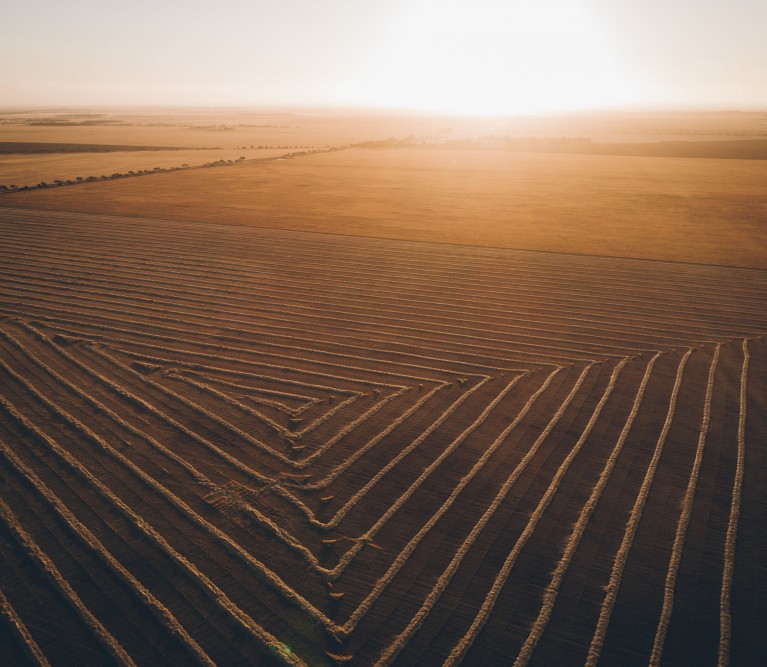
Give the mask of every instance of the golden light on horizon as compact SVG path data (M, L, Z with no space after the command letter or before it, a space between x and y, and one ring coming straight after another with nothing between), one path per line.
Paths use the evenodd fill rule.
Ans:
M399 21L359 64L358 74L344 91L351 101L372 106L385 106L463 114L498 115L560 110L632 103L638 99L638 86L615 57L599 27L579 3L572 0L532 3L501 3L490 0L481 0L471 4L430 0L419 0L402 15Z
M224 0L217 4L138 0L128 6L82 0L66 5L44 0L39 3L11 3L3 13L4 38L0 43L0 58L11 65L0 72L0 89L3 105L129 105L288 107L380 107L490 115L500 115L585 108L763 109L767 103L763 66L767 52L761 28L767 20L767 3L750 0L714 3L679 0L675 3L639 3L621 0L345 0L321 3L303 0L268 3Z

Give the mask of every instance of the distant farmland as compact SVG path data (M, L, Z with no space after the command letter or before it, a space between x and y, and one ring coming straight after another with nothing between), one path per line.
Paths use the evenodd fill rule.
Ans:
M767 161L525 153L483 150L371 149L354 148L277 161L245 162L222 169L195 169L159 174L150 178L131 178L0 195L0 207L75 212L332 233L390 239L709 264L767 269Z
M3 208L0 213L0 653L4 664L241 665L271 664L350 665L752 665L767 664L765 641L767 473L767 273L763 270L435 244L194 223Z

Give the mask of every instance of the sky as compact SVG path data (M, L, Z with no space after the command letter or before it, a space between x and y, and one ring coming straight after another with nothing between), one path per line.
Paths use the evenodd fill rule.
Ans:
M135 0L121 4L93 0L26 0L7 4L3 9L0 45L0 106L200 106L379 107L464 114L507 115L595 108L732 109L767 109L767 3L763 0L319 0Z

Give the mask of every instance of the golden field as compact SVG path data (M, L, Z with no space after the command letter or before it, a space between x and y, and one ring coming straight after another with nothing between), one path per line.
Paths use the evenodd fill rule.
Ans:
M194 147L219 145L227 149L242 145L270 143L329 146L410 135L464 137L496 134L523 137L589 136L595 142L636 142L678 140L762 139L767 137L767 112L593 112L533 115L504 118L471 118L443 115L370 111L266 109L255 112L245 109L107 109L86 109L78 113L59 111L0 109L0 141L95 143Z
M5 155L0 158L0 184L35 185L43 181L49 183L59 180L74 180L78 177L99 176L147 169L180 167L185 164L193 167L220 160L236 160L242 157L249 159L263 159L277 157L288 152L283 149L251 149L190 150L112 151L101 153L77 152L34 154L17 154Z
M0 185L30 186L39 183L121 172L199 164L239 158L258 159L264 149L278 151L313 150L408 137L418 145L498 137L512 137L522 141L563 137L585 139L595 145L582 147L589 151L623 154L655 154L659 142L687 142L693 151L725 141L736 145L724 149L730 158L742 146L767 143L767 115L758 112L688 113L556 114L499 119L356 111L266 110L258 112L234 109L194 110L187 109L19 110L0 110ZM661 154L669 155L680 147L661 146ZM139 150L146 148L175 149L171 152ZM766 149L759 147L757 155L764 157Z
M82 664L126 666L466 667L734 667L767 664L763 634L767 552L767 160L759 159L766 114L634 114L500 120L324 114L177 111L103 114L20 112L0 116L1 167L10 182L139 170L246 157L244 162L0 194L0 662L22 667Z
M720 654L736 665L764 664L765 542L767 395L767 273L757 270L366 238L227 225L3 208L0 212L0 500L0 653L17 665L86 663L143 667L285 665L318 667L388 665L579 667L716 665Z
M405 149L352 149L263 164L242 164L221 169L197 170L48 190L2 195L0 206L97 213L324 232L362 236L462 244L767 268L767 161L567 155L489 151Z

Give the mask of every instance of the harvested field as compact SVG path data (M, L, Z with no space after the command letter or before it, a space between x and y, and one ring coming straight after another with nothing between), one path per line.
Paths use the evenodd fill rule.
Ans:
M472 150L350 149L267 163L244 163L227 169L182 171L145 178L87 184L78 187L2 194L0 207L43 209L313 231L360 236L749 267L767 269L767 161L538 154Z
M19 187L36 185L42 181L52 185L56 181L73 181L79 178L110 176L115 173L124 174L131 172L147 170L177 168L183 165L194 167L223 160L237 160L241 157L252 160L259 160L278 157L288 152L283 149L239 149L197 150L176 149L172 150L140 150L96 152L55 152L42 154L22 153L3 156L0 166L0 184L7 186L14 185Z
M4 141L89 143L195 147L213 142L226 148L247 144L311 144L319 147L406 136L461 138L471 136L506 135L517 137L588 137L598 143L764 139L767 135L766 114L762 111L742 112L615 112L573 113L481 118L385 111L285 109L280 110L224 109L208 110L185 108L165 109L116 109L82 118L67 117L47 109L0 110L0 135Z
M740 159L763 160L767 159L767 140L741 139L740 140L716 141L678 141L619 143L615 142L605 143L589 143L566 148L540 148L541 152L564 153L573 153L593 155L612 155L646 157L689 158L728 159Z
M154 112L114 113L105 118L110 124L98 125L84 125L38 124L46 114L36 114L16 116L0 113L0 137L3 141L87 144L102 144L147 146L169 146L189 148L204 146L220 146L225 149L254 145L324 147L413 134L434 136L440 127L450 125L458 130L483 128L489 124L487 120L444 118L416 115L346 111L250 112L243 110L221 111L210 113L176 109L163 113ZM751 132L752 120L746 131ZM727 127L734 127L731 120Z
M190 222L1 208L0 230L0 654L21 664L252 665L584 665L766 665L763 600L767 599L767 453L767 274L764 270L426 243Z
M133 151L140 151L179 150L174 147L166 146L139 146L125 145L91 144L54 143L32 142L20 142L0 141L0 154L28 154L67 153Z

